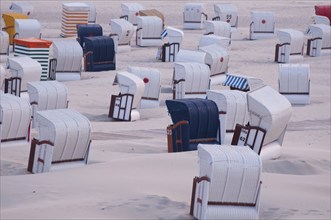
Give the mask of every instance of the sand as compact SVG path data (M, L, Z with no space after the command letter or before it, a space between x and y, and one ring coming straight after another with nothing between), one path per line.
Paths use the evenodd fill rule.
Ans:
M198 174L198 162L197 151L167 154L166 126L171 123L164 101L171 98L170 92L173 67L173 63L163 63L155 59L157 47L136 47L133 39L131 52L118 54L116 71L90 72L82 72L82 80L78 81L65 82L69 93L69 107L77 110L88 118L92 125L92 141L88 166L39 174L30 174L26 171L30 147L28 143L1 147L1 190L0 219L194 219L189 214L192 184L192 178ZM303 106L293 106L293 113L285 135L280 159L263 162L262 184L260 206L260 219L331 219L330 186L330 99L330 81L331 57L329 52L319 57L306 57L298 63L306 63L310 64L311 90L311 104ZM232 34L232 44L230 54L229 72L261 78L265 83L277 90L278 82L278 64L274 62L274 52L277 38L248 41L250 10L273 11L276 15L276 29L289 28L304 31L311 22L315 4L330 4L330 1L288 1L284 0L270 1L239 1L232 1L239 9L239 29ZM155 67L160 70L162 88L160 109L141 109L141 120L133 122L117 122L108 118L110 95L119 93L118 87L112 83L118 70L124 70L130 66ZM28 1L35 7L32 17L38 19L42 26L42 37L46 39L60 38L62 1ZM147 9L154 8L164 13L166 25L182 29L182 10L185 1L137 1ZM111 18L118 18L121 14L121 1L93 1L97 9L97 23L101 24L105 34L110 34L109 22ZM184 30L185 37L182 48L195 49L204 30ZM213 5L220 1L200 1L205 3L207 13L210 17L214 16ZM1 0L1 13L8 9L11 1ZM213 86L213 89L226 89L221 86ZM38 135L33 129L32 136Z

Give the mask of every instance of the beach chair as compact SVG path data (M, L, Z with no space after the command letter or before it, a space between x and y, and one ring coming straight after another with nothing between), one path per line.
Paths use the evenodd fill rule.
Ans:
M231 30L232 32L236 30L238 26L238 11L237 7L233 4L227 3L216 3L218 4L214 4L214 7L215 17L211 20L218 21L216 20L221 21L229 23L231 26Z
M173 123L167 127L167 134L168 152L175 152L190 151L197 150L198 143L211 144L219 144L219 117L217 105L213 101L205 99L195 98L192 99L188 98L189 99L166 100L166 105Z
M120 93L117 95L112 95L111 98L109 113L109 117L110 117L116 120L125 121L134 121L140 119L140 108L139 110L141 99L144 93L144 88L145 86L143 80L137 76L131 73L125 71L121 71L116 74L115 80L119 85Z
M89 12L88 23L96 23L96 19L97 15L96 8L95 4L91 2L86 2L85 5L86 3L89 7Z
M4 12L6 13L2 13L2 17L4 21L5 25L6 26L2 28L2 30L7 32L9 36L9 42L11 46L13 43L14 35L17 33L15 27L15 20L18 19L27 19L29 18L27 15L19 13L11 12Z
M7 78L7 75L6 70L3 65L0 65L0 93L4 91L5 87L5 78Z
M193 182L190 214L199 219L259 219L261 182L262 166L261 158L247 146L211 145L199 144L198 148L199 166L199 176L194 178Z
M33 12L33 8L34 9L32 5L27 2L12 2L10 6L9 5L9 9L12 13L13 12L24 14L28 16L31 16Z
M202 35L200 38L198 48L210 45L215 45L215 44L227 49L228 50L232 49L231 48L231 39L227 37L224 37L213 34L209 34L211 35Z
M115 70L116 68L116 58L115 47L114 42L112 38L107 36L98 36L96 37L86 37L85 40L85 44L86 52L84 56L85 71L96 71Z
M141 4L137 3L129 2L131 3L121 3L122 15L120 18L122 18L128 21L134 25L137 25L137 16L139 16L139 11L144 9L144 8Z
M210 68L210 73L211 85L214 85L221 84L225 81L226 75L228 71L229 55L229 53L227 49L218 45L207 45L209 46L199 47L199 50L205 52L206 54L205 62Z
M323 24L330 25L331 17L331 5L316 5L314 6L315 12L315 21L318 25L320 23Z
M110 35L114 40L116 47L115 51L118 52L126 52L131 50L131 40L135 31L133 24L124 19L111 19L110 24L110 30L111 34Z
M162 45L161 51L159 57L162 61L163 62L175 62L178 51L179 52L182 41L184 36L184 32L181 30L168 26L163 33L165 32L166 34L165 38L169 41L168 42Z
M9 55L9 37L8 33L4 31L0 31L0 63L2 63L6 62L6 60Z
M281 154L281 147L286 130L288 124L291 117L292 112L292 108L291 104L286 97L279 93L279 92L268 86L264 86L247 93L247 101L249 116L249 125L254 127L258 127L265 130L266 133L260 155L263 160L277 159Z
M252 40L264 38L271 38L275 36L275 15L273 12L263 11L252 11L251 14L251 21L250 26L249 39Z
M29 100L32 107L32 128L37 127L36 112L39 111L55 109L63 109L68 107L68 92L66 87L63 83L55 81L37 81L35 82L28 82L27 86L28 90Z
M205 13L204 4L202 3L185 3L184 7L183 18L183 28L186 29L203 29L204 27L204 22L209 19L208 18L207 14Z
M299 104L310 104L310 73L309 64L279 64L279 76L278 85L279 93L285 96L289 101L292 105Z
M30 125L32 112L31 111L31 107L28 100L15 96L11 94L5 94L0 91L0 134L1 146L5 142L21 141L28 142L30 135L29 129Z
M246 92L254 90L263 86L264 86L264 82L259 78L248 76L237 74L232 74L228 73L227 75L226 73L226 78L223 84L223 86L229 86L231 90L238 90Z
M8 60L8 66L9 70L11 73L11 77L7 79L5 79L5 93L9 93L18 96L23 96L27 95L27 83L29 82L40 81L41 77L42 69L41 64L37 61L27 56L22 56L18 57L9 57Z
M39 62L42 68L42 71L40 80L48 80L49 78L49 62L50 48L52 44L52 41L47 40L38 38L24 38L22 39L14 39L14 55L17 56L27 56Z
M300 61L303 59L304 39L304 35L302 32L292 29L281 29L277 31L277 34L279 42L276 46L275 51L275 62L282 63L289 63L292 61Z
M83 49L84 51L85 47L84 43L85 37L102 36L103 36L103 30L101 25L97 24L78 24L77 27L77 40Z
M202 51L194 50L180 49L178 53L177 54L175 61L178 62L193 62L205 64L206 57L206 53Z
M231 39L231 26L228 22L220 21L206 21L205 23L206 31L205 33L206 35L213 34L217 36L225 37Z
M137 19L136 41L137 46L162 46L162 43L161 34L163 30L162 24L162 20L159 17L155 16L138 16Z
M17 38L21 38L19 39L26 38L41 38L41 25L39 21L35 19L15 19L15 28L16 32L13 37L14 39Z
M231 144L234 132L237 124L243 125L247 124L249 120L247 103L246 96L246 92L241 91L237 90L207 90L207 99L214 101L217 105L219 110L219 114L221 131L221 144Z
M174 64L173 83L173 99L194 98L206 98L206 93L210 86L210 71L209 67L205 64L192 62L188 62L184 63L177 62Z
M91 126L89 120L83 115L73 109L56 109L54 110L38 111L36 114L36 118L38 125L38 139L34 138L31 143L28 165L27 170L32 173L41 173L56 170L74 167L78 167L87 164L91 140Z
M141 67L137 67L129 66L127 71L137 76L143 80L144 84L144 93L142 97L141 96L140 108L158 108L159 106L159 98L161 90L161 74L159 70L154 68Z
M53 41L53 56L51 60L57 61L52 63L56 64L55 73L56 74L50 75L50 79L60 81L65 81L80 80L81 78L82 63L83 55L83 50L79 43L73 39L69 40L59 40ZM50 69L54 68L54 66L50 64Z
M308 33L310 37L307 42L307 50L306 54L309 56L316 57L321 56L323 51L328 51L330 54L331 44L331 26L323 24L313 24L308 27Z
M139 11L139 16L155 16L159 17L162 21L162 28L164 28L164 20L165 22L164 14L158 10L156 9L143 9Z
M61 32L60 36L63 37L72 37L77 35L77 27L75 27L79 24L87 24L89 19L89 15L90 7L88 4L84 3L74 2L70 2L72 3L62 3L62 13L61 28Z

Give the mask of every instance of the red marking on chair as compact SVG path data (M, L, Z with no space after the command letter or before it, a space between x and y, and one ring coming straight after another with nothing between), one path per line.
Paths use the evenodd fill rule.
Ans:
M149 82L149 80L146 76L143 80L143 81L145 84Z
M264 19L260 22L263 24L267 23L266 22L266 20Z

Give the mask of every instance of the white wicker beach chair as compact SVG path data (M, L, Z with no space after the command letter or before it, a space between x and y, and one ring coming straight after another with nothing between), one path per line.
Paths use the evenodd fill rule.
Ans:
M310 36L307 43L307 55L314 57L321 56L323 50L328 51L329 55L330 54L331 44L331 27L330 25L320 24L313 24L308 27L308 33Z
M138 46L161 46L162 44L161 34L163 29L162 22L162 21L159 17L155 16L138 16L137 19L136 41L136 42Z
M309 64L279 64L279 82L278 86L279 90L279 93L283 95L288 99L291 104L310 104L310 73Z
M130 51L131 49L131 40L135 30L133 24L124 19L111 19L110 24L110 30L111 34L110 35L114 40L114 42L117 42L115 51L119 52L123 52Z
M143 80L137 76L131 73L124 71L122 71L117 73L115 80L119 85L120 92L119 95L112 95L111 98L109 113L109 117L110 117L116 120L129 121L134 121L140 119L140 112L139 110L141 99L144 93L145 86Z
M206 53L202 51L189 50L185 49L180 49L178 53L177 52L176 60L174 61L179 62L195 62L205 64L206 58Z
M134 25L137 25L137 16L139 15L139 11L144 9L143 5L136 3L131 2L129 3L121 3L122 14L121 18L125 19Z
M214 8L215 16L212 20L218 20L226 22L230 24L231 26L231 30L232 32L236 30L238 26L238 11L237 7L233 4L229 3L217 3L219 4L214 4Z
M202 35L200 38L198 48L210 45L216 44L229 50L231 49L231 39L227 37L218 36L214 34L209 34L211 35Z
M12 2L10 6L9 7L10 11L12 11L18 13L24 14L28 16L31 16L33 13L33 5L32 5L27 2Z
M264 38L271 38L275 36L275 15L273 12L261 11L252 11L251 14L251 19L250 28L249 39L252 40Z
M199 177L195 177L193 181L193 185L191 205L191 209L190 213L197 219L258 219L259 213L259 202L261 186L261 179L262 167L261 158L247 146L211 145L207 145L199 144L198 148L199 164Z
M158 108L159 106L159 99L161 88L161 74L159 70L154 68L140 67L135 67L132 66L128 67L128 72L133 74L137 76L143 80L144 84L144 93L142 97L141 96L140 108Z
M205 34L213 34L218 36L230 38L231 40L231 26L228 22L220 21L207 21L205 22L206 30Z
M190 62L182 63L176 62L174 65L173 88L173 99L194 98L206 98L206 93L209 88L210 84L210 69L206 64Z
M163 33L166 32L166 37L165 37L168 41L167 43L163 44L160 52L159 57L163 62L174 62L176 59L177 54L180 49L180 46L182 42L184 36L184 32L181 30L168 26L164 31Z
M36 113L37 111L57 109L63 109L68 107L68 103L67 90L66 86L62 83L55 81L39 81L37 82L30 82L27 84L30 103L32 107L32 128L37 127Z
M86 2L85 5L86 3L89 7L89 12L88 23L96 23L96 21L97 13L95 4L92 2Z
M277 31L278 41L279 39L279 44L276 44L275 55L275 62L282 63L289 63L292 61L300 61L303 59L304 39L304 35L302 32L292 29L281 29Z
M0 31L0 63L6 62L6 60L9 54L9 37L8 33L4 31Z
M91 138L91 126L89 120L84 116L75 110L71 109L57 109L55 110L38 111L36 114L36 118L38 125L39 137L31 141L30 155L29 156L28 171L34 173L39 173L71 167L80 166L87 164Z
M205 13L204 4L202 3L185 3L184 7L183 18L183 28L186 29L203 29L204 27L204 23L207 19L208 20L207 14Z
M15 28L16 32L13 38L31 38L29 37L36 38L40 38L41 36L41 25L39 21L35 19L15 19Z
M9 94L5 94L0 91L0 138L1 142L24 141L29 141L30 134L29 132L29 128L31 120L31 107L28 101L19 97Z

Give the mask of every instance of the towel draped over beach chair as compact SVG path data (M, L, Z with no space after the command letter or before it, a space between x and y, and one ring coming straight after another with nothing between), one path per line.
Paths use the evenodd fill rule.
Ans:
M73 39L68 40L59 40L53 41L53 57L51 61L55 60L57 62L51 62L50 69L54 69L55 64L55 74L50 75L49 79L60 81L65 81L80 80L81 78L82 63L83 55L83 50L79 43Z
M140 115L139 108L142 96L143 96L145 86L143 80L139 77L131 73L125 71L121 71L116 74L115 80L119 85L120 93L117 95L112 95L110 105L109 112L108 116L116 120L127 121L134 121L140 119Z
M48 172L52 170L61 169L68 167L73 167L87 164L91 140L91 126L89 120L84 116L75 110L73 109L57 109L55 110L38 111L36 114L36 118L38 125L38 130L39 134L38 139L34 138L31 142L30 154L29 156L28 171L32 173L37 173Z
M278 83L279 93L283 95L288 99L291 104L310 104L310 71L309 64L279 64L279 78Z
M107 36L97 36L95 37L86 37L85 40L85 46L86 52L84 56L85 71L96 71L115 70L116 68L116 57L115 46L114 42L112 38Z
M252 40L264 38L270 38L275 36L275 15L273 12L265 11L252 11L251 14L251 19L250 28L249 39Z
M172 120L173 124L167 127L167 132L168 152L176 152L197 150L198 143L215 144L219 143L219 121L218 110L217 106L213 101L205 99L193 98L195 99L188 99L166 100L166 104L167 108Z
M193 182L190 214L199 219L258 219L259 215L259 204L261 185L262 164L261 159L258 155L247 146L211 145L199 144L198 148L199 166L199 176L194 178Z

